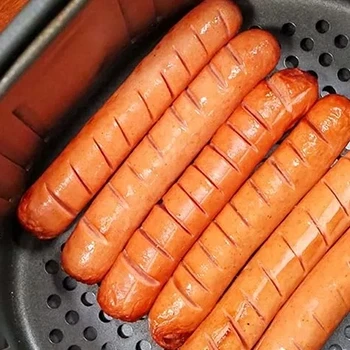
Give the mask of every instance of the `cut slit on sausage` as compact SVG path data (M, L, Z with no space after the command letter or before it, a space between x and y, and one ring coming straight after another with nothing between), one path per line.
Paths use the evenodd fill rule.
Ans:
M175 94L172 89L169 82L167 80L162 72L160 72L160 75L166 86L169 92L171 98L174 99Z
M239 330L239 327L237 326L235 321L231 316L227 310L223 310L223 314L224 314L230 326L231 333L232 331L240 341L242 346L242 349L248 349L248 345L245 340L244 337Z
M147 102L146 101L146 100L143 95L142 95L140 91L137 91L137 93L139 97L142 101L147 111L148 111L149 117L152 121L155 121L156 119L152 112L151 111Z
M93 235L105 244L108 244L108 242L105 236L93 225L87 217L83 217L81 220L81 223L84 224Z
M171 213L163 203L157 205L161 209L169 216L179 225L180 225L187 234L192 238L194 238L194 235L189 231L187 227L184 226L182 222L178 221L176 217Z
M266 161L272 166L272 167L276 172L279 176L283 182L285 182L293 191L295 188L295 186L293 182L289 177L289 176L283 169L279 164L277 160L272 156Z
M272 132L271 126L268 124L266 122L262 116L255 110L251 108L248 104L243 101L241 104L241 106L245 112L258 122L268 133Z
M316 313L312 313L312 317L314 320L322 330L323 332L328 333L325 327L318 318L315 314Z
M74 211L74 210L65 204L54 192L50 190L47 184L45 183L44 185L49 195L63 210L71 216L74 217L78 214Z
M197 304L183 291L178 282L175 275L170 278L170 282L172 282L175 288L184 299L192 308L199 310L201 310L201 307Z
M329 248L330 244L327 240L327 235L321 230L320 226L317 222L316 220L311 214L308 210L304 210L304 211L310 219L313 224L316 228L319 233L319 234L321 238L324 242L327 248L328 246Z
M229 120L227 120L226 125L236 134L247 144L249 148L253 150L253 151L257 153L258 151L258 149L256 145L250 141L248 137L245 135L234 125L232 123L229 118Z
M98 143L94 137L93 136L93 141L95 144L97 148L100 152L108 167L113 171L114 171L114 168L111 162L108 158L107 156L100 145Z
M324 178L322 181L322 182L329 190L333 195L339 203L342 208L348 217L349 215L350 217L350 213L349 213L347 208L346 207L342 202L339 197L336 193Z
M158 286L159 282L155 279L147 274L143 269L130 258L126 250L123 250L121 257L128 266L132 269L135 274L135 278L136 277L144 281L145 285L150 286Z
M224 151L220 150L220 149L217 145L212 142L211 141L208 145L209 149L210 148L218 154L228 162L234 169L237 173L241 173L241 169L239 168L238 164L228 157Z
M245 301L248 303L258 316L265 324L267 323L265 318L261 312L259 310L255 304L254 304L249 296L244 290L240 289L239 290L244 297Z
M164 155L163 156L163 151L159 148L152 136L151 133L148 133L146 136L146 140L148 141L151 146L155 151L158 155L160 159L161 158L162 159Z
M222 271L222 269L217 260L210 252L205 245L201 240L200 238L198 241L198 243L200 248L203 252L216 267L221 271Z
M325 136L323 134L308 118L304 118L303 120L313 132L316 136L320 139L332 149L333 149L333 147L329 142Z
M270 207L271 205L271 204L268 198L258 186L255 182L254 178L252 176L250 179L249 177L247 184L248 182L256 193L257 193L258 197L260 197L266 205Z
M288 103L283 95L276 85L273 83L271 79L267 79L266 82L266 83L268 87L271 91L278 99L281 103L286 111L290 114L291 114L293 110L291 105ZM297 97L302 98L302 96L308 93L308 91L304 91Z
M305 275L306 269L303 262L301 257L297 254L289 243L287 239L282 235L284 234L279 234L280 237L284 242L290 250L295 257L296 257L299 262L300 265L302 269ZM324 239L322 234L322 239Z
M179 122L180 126L180 127L183 131L187 131L188 130L188 126L186 121L181 117L174 105L172 105L169 109L169 110L173 115L178 122Z
M188 66L185 61L182 57L179 52L174 45L173 48L175 54L178 58L179 60L182 64L189 76L192 76L192 74Z
M209 53L203 41L201 40L200 35L199 36L192 24L190 25L190 29L195 37L198 41L202 47L207 57L209 56Z
M236 250L238 247L238 246L234 239L228 234L226 232L218 223L217 220L214 219L212 223L214 225L218 228L219 231L221 231L225 238L229 241Z
M261 270L269 281L272 283L278 293L281 298L283 298L283 295L279 286L278 285L277 281L273 278L265 268L261 262L259 261L258 260L258 264Z
M180 266L184 267L183 268L189 275L202 289L208 293L210 293L210 289L203 283L199 277L197 277L195 273L189 266L184 259L180 262Z
M237 52L235 51L230 43L228 43L225 47L228 52L233 59L236 64L240 69L241 70L245 70L245 66L243 60Z
M210 62L207 66L208 71L209 71L214 78L216 82L220 88L225 89L229 88L227 83L223 77L219 70L213 62Z
M126 160L124 164L125 164L126 168L127 166L128 168L133 175L142 182L145 182L145 180L143 176L138 172L136 170L129 161L130 160Z
M147 231L142 227L141 228L140 226L139 231L141 234L151 245L152 246L164 256L168 259L173 262L174 260L174 259L171 254L164 249L153 237L149 235Z
M235 199L233 198L232 200L228 202L228 206L229 204L230 206L236 213L241 220L245 225L246 226L248 227L246 228L251 228L251 225L247 220L238 210L235 205L233 201Z
M75 175L78 180L84 188L86 191L90 196L92 195L92 191L88 186L83 180L77 171L71 163L69 163L69 165L71 169Z
M129 204L128 203L125 199L120 193L113 185L111 182L108 182L107 185L110 190L117 199L124 209L128 209L129 208Z
M176 183L176 185L190 200L207 218L208 216L208 215L204 208L202 208L201 204L196 201L191 195L183 186L180 181Z
M193 163L191 166L194 168L206 178L213 187L217 190L222 193L223 192L222 189L217 186L202 170L197 164Z
M202 108L202 107L198 99L190 89L189 86L185 91L184 89L184 94L190 102L194 105L196 110L200 113Z
M115 117L114 116L114 121L119 129L128 147L131 149L133 146L131 142L128 138L126 134L120 124L117 118Z
M301 162L303 164L307 167L309 167L309 163L307 161L305 157L302 153L290 139L287 139L286 141L286 145L290 147L291 150L295 153L297 157Z

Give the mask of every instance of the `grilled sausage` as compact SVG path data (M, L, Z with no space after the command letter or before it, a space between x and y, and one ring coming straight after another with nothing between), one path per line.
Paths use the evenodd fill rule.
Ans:
M55 237L71 224L78 214L101 188L126 157L164 112L220 48L226 44L237 32L242 21L238 7L228 0L210 0L202 3L179 22L163 39L160 43L140 64L123 84L72 141L23 197L18 209L18 217L25 228L41 239L49 239Z
M172 188L163 196L162 205L156 205L138 230L134 234L124 250L134 265L140 266L142 274L130 273L130 262L124 259L122 252L102 283L98 295L98 300L103 310L114 317L124 320L134 321L147 314L159 292L171 275L184 255L215 216L224 206L270 149L272 145L280 139L285 131L291 127L315 102L318 96L317 82L312 76L297 69L288 69L275 73L270 79L262 82L244 98L241 104L219 129L210 142ZM144 278L144 274L155 282L151 284Z
M350 310L350 229L336 244L327 254L304 281L277 315L275 319L255 349L258 350L292 350L296 349L315 350L321 349L324 344L338 325Z
M304 198L295 208L250 261L211 313L184 345L182 349L210 349L213 344L216 349L252 349L264 332L276 314L298 286L329 249L350 226L350 156L341 159Z
M164 347L178 348L210 312L237 272L241 269L252 254L274 230L297 203L324 174L331 165L350 139L350 100L336 94L324 98L317 102L307 115L273 154L240 189L209 226L187 254L159 295L150 313L151 331L156 341Z
M111 267L133 232L137 229L153 206L161 197L215 132L218 127L225 121L249 91L273 69L279 58L279 47L277 42L269 33L259 30L250 30L237 36L214 57L210 63L178 98L115 174L90 207L65 245L62 256L63 268L74 278L89 283L94 283L101 280ZM139 271L139 267L133 264L128 254L124 251L123 259L130 262L130 272Z

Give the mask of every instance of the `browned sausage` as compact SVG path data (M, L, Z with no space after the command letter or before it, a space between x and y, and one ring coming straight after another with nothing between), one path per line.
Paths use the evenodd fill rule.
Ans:
M175 348L181 345L213 308L238 271L242 268L252 254L274 230L297 203L325 173L350 139L350 100L336 94L324 98L317 102L307 115L273 154L241 188L207 228L185 257L158 297L150 313L151 331L156 341L164 347Z
M53 238L63 231L106 182L108 178L117 168L157 120L220 48L224 45L235 35L241 24L242 19L239 9L230 0L209 0L202 3L177 24L151 53L140 64L123 84L72 141L33 186L25 194L18 209L18 216L23 226L41 239Z
M220 211L274 144L315 102L318 96L318 84L312 76L297 69L287 69L275 73L270 79L262 82L244 98L241 104L215 134L210 142L172 188L163 197L162 206L156 205L138 230L134 234L124 250L131 261L125 260L122 252L102 283L98 295L98 300L103 310L114 317L125 320L134 321L147 314L159 292L171 275L184 255L215 216ZM140 268L142 272L130 273L130 262ZM153 285L147 282L153 280Z
M337 326L347 314L350 310L350 229L336 244L313 270L292 296L286 304L277 315L275 319L255 349L258 350L293 350L297 349L312 350L320 350Z
M184 345L182 349L208 349L213 346L218 349L252 349L279 310L302 281L328 250L350 226L350 158L343 158L336 164L304 198L295 208L250 261L211 313Z
M76 279L89 283L100 281L108 271L132 234L140 225L153 206L161 197L215 132L218 127L225 121L249 91L272 70L278 60L280 50L277 42L268 32L260 30L250 30L239 35L220 51L173 104L120 168L101 192L88 210L67 242L63 251L62 260L64 269ZM131 264L131 272L140 268ZM129 256L124 253L123 258L131 261Z

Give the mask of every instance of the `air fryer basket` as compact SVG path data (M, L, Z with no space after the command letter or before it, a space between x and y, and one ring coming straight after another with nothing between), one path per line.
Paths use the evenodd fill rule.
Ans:
M159 349L150 337L146 319L133 324L124 323L110 318L101 311L95 299L96 286L87 286L77 282L66 275L60 267L60 251L71 230L52 242L41 242L25 233L14 219L9 221L0 230L0 306L1 328L4 332L11 349L28 350L77 350L81 349L88 350L138 350ZM318 76L322 95L335 92L350 96L350 0L238 0L245 17L244 27L258 26L267 29L277 36L282 46L282 55L278 68L298 66ZM40 174L79 129L164 33L164 29L159 28L156 34L131 48L127 60L117 64L109 82L104 82L98 94L92 98L72 116L72 125L62 134L52 140L50 150L37 163L35 174ZM331 350L350 350L350 316L348 316L329 340L324 349Z

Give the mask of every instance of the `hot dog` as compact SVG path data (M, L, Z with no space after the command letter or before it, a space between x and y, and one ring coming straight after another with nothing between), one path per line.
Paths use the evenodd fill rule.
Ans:
M242 268L252 254L274 230L297 203L324 174L345 146L350 138L350 100L336 94L319 100L283 143L240 189L209 226L187 254L159 295L151 310L149 317L152 335L161 346L168 348L178 348L197 327L213 308L238 271Z
M285 131L291 127L314 103L318 96L317 82L312 76L297 69L287 69L276 73L268 80L262 82L244 98L240 105L218 130L209 143L162 199L162 205L156 205L138 230L133 235L125 249L133 265L139 266L149 279L153 279L159 283L150 284L139 274L130 274L130 262L124 259L122 252L112 268L103 280L98 295L98 300L103 310L114 317L124 320L134 321L147 314L159 292L171 275L185 253L197 239L199 235L228 201L270 149L272 145L280 139Z
M259 30L251 30L240 34L219 52L181 95L177 99L124 163L94 201L67 242L63 251L62 260L64 269L76 279L89 283L100 281L108 271L132 234L139 226L147 214L210 138L216 130L229 116L248 92L273 69L279 58L279 47L277 42L269 33ZM130 273L135 273L140 269L132 263ZM132 262L125 251L122 259ZM147 282L154 283L153 279Z
M210 314L184 345L182 349L209 349L212 344L218 349L252 349L276 314L298 286L329 249L350 226L350 157L340 160L302 200L275 231L250 261Z
M19 220L26 229L42 239L50 239L61 233L101 188L126 157L164 112L215 54L222 47L237 33L242 21L240 10L229 0L209 0L202 3L179 22L141 63L117 91L109 99L30 189L24 194L18 209Z
M350 229L344 235L319 263L291 297L277 315L273 322L255 349L258 350L292 350L296 349L315 350L321 349L324 344L338 325L350 310Z

